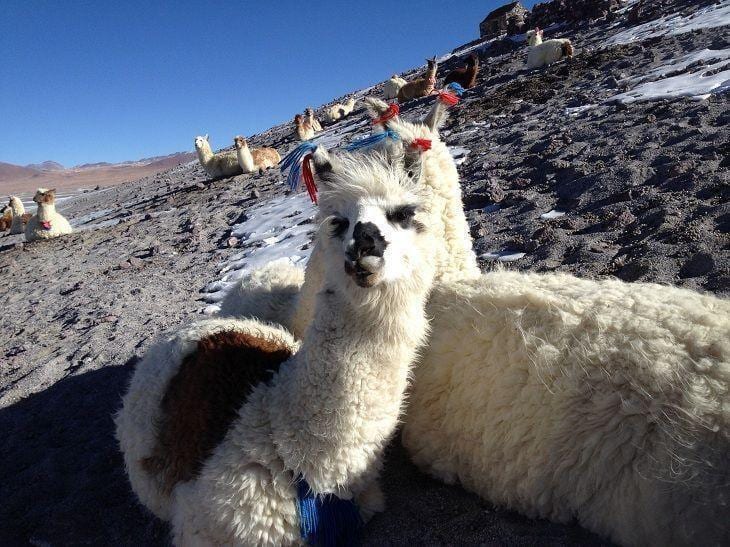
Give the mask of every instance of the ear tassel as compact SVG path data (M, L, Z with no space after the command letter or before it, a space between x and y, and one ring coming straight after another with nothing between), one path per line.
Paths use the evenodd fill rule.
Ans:
M304 141L283 158L280 163L280 169L283 173L288 167L289 171L287 178L288 187L293 191L299 187L300 179L303 178L308 193L313 202L317 204L317 190L311 166L312 154L316 149L317 145L309 141Z
M366 137L351 142L346 148L347 151L352 151L364 148L369 148L389 138L395 140L399 140L401 136L389 129L384 130L386 131L372 134Z
M412 141L411 146L419 149L423 152L430 150L432 145L432 140L428 139L417 138Z
M371 124L375 125L384 123L390 120L399 115L400 112L399 105L395 103L390 104L386 112L380 117L373 120Z
M310 153L303 158L302 165L302 177L305 183L306 188L310 198L314 204L318 204L317 195L317 187L314 178L312 168L313 155Z

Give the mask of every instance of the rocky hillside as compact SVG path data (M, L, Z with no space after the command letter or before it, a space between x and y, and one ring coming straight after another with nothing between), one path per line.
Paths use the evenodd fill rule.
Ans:
M482 64L477 86L454 108L443 133L459 166L467 213L481 265L540 271L569 271L584 277L616 276L627 281L659 281L723 295L730 294L729 116L730 58L730 3L638 0L599 20L547 26L545 36L570 36L577 50L574 60L527 72L523 35L474 42L441 58L439 76L459 65L465 54L476 51ZM212 311L231 282L257 264L280 257L301 264L306 260L314 210L303 195L287 195L278 171L210 182L194 162L145 179L66 199L60 207L78 231L54 242L23 244L18 236L0 235L0 272L4 284L0 339L0 541L4 545L48 544L163 545L167 540L167 528L144 511L131 495L113 437L112 416L134 363L159 333ZM493 507L456 486L445 486L415 470L396 439L389 451L384 483L389 508L366 527L365 545L404 544L584 545L602 542L577 526L536 521ZM336 147L366 134L369 126L362 109L326 128L317 141ZM279 126L253 138L253 144L276 145L282 153L292 146L289 127ZM404 104L402 116L417 119L430 108L432 97ZM380 84L355 95L381 92Z

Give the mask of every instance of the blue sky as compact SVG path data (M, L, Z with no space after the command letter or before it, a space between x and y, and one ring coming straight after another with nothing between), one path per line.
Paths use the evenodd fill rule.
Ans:
M194 135L209 132L214 149L231 144L234 134L253 134L288 119L309 105L316 106L342 94L371 85L424 62L424 57L444 53L478 36L478 24L488 12L506 2L478 0L455 2L408 1L314 2L275 1L269 2L173 2L128 0L123 2L4 0L0 28L0 161L18 164L55 160L67 166L100 161L116 162L192 149Z

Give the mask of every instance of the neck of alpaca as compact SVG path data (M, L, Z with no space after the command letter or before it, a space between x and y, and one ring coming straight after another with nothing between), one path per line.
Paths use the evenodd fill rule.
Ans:
M203 145L203 146L196 149L198 156L198 158L201 164L205 164L209 162L213 158L213 154L212 150L208 144Z
M255 168L253 157L248 147L237 148L237 155L239 164L244 170L248 172L252 172Z
M14 216L22 216L25 212L24 206L19 202L12 202L10 208L11 211Z
M314 320L307 330L301 346L292 363L282 373L278 403L270 409L274 441L285 466L297 476L301 473L316 493L331 493L348 497L356 481L361 480L378 458L396 427L412 362L427 330L424 308L426 293L409 295L404 291L395 291L378 299L378 303L351 304L338 290L325 287L318 295Z
M537 46L543 43L543 40L541 35L535 35L532 39L532 46Z
M38 219L42 222L46 222L51 221L56 212L54 203L42 203L38 205L38 209L37 213Z

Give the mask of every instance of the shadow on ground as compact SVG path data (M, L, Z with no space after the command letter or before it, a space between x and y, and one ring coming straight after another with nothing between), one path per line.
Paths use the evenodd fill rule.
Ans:
M168 529L138 505L129 488L113 433L112 413L117 409L134 363L130 361L122 366L111 366L64 379L47 389L0 411L0 500L0 545L164 545L168 543ZM600 545L596 538L578 527L531 520L511 512L499 510L457 487L444 485L420 473L409 461L398 441L388 451L388 461L383 479L389 511L374 518L365 531L364 544L378 545L411 543L435 545L452 544L524 545Z

